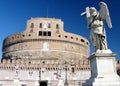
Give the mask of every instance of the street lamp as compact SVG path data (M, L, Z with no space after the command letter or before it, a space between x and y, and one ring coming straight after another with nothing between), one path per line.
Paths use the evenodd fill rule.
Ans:
M39 86L40 86L41 78L41 67L39 70Z
M66 72L65 76L66 74L64 86L68 86L67 77L67 62L65 60L65 74Z
M39 82L39 86L40 86L40 83L41 83L41 76L42 76L42 74L44 71L42 70L43 68L40 66L40 68L39 68L39 81L38 82ZM42 64L45 64L45 61L43 59ZM40 64L39 64L40 65Z

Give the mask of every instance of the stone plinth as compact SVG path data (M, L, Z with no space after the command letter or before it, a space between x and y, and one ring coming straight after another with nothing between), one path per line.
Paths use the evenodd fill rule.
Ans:
M110 53L105 53L101 52L99 53L95 53L93 54L89 57L91 69L91 78L88 80L86 82L84 86L120 86L120 78L117 74L116 71L116 67L115 56L117 55Z

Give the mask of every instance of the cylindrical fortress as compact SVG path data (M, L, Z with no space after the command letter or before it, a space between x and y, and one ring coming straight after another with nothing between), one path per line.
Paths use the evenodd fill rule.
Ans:
M27 21L27 26L25 31L23 32L8 36L4 41L3 44L3 50L2 48L3 54L2 59L6 59L23 58L29 58L33 59L37 58L48 59L57 58L55 59L62 58L66 58L70 57L80 59L87 58L89 54L89 43L87 39L79 35L74 34L70 33L64 31L64 24L60 19L50 18L31 18L31 19Z

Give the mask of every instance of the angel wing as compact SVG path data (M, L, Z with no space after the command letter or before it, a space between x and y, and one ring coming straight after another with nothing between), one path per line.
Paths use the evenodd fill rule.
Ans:
M99 15L100 13L100 18L101 18L105 20L106 20L107 24L109 28L112 28L112 25L110 17L108 8L106 3L102 2L99 3L101 10L100 8Z

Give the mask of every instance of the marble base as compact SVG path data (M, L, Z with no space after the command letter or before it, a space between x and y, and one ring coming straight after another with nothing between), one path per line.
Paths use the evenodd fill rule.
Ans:
M116 67L115 56L117 55L110 53L112 52L107 52L106 50L105 54L103 51L98 51L100 52L97 52L93 54L89 57L91 69L91 78L88 80L86 82L83 86L120 86L120 78L117 74L116 71Z
M120 86L120 78L116 77L107 78L105 77L103 78L97 77L95 78L90 78L90 79L86 81L86 83L81 86Z

